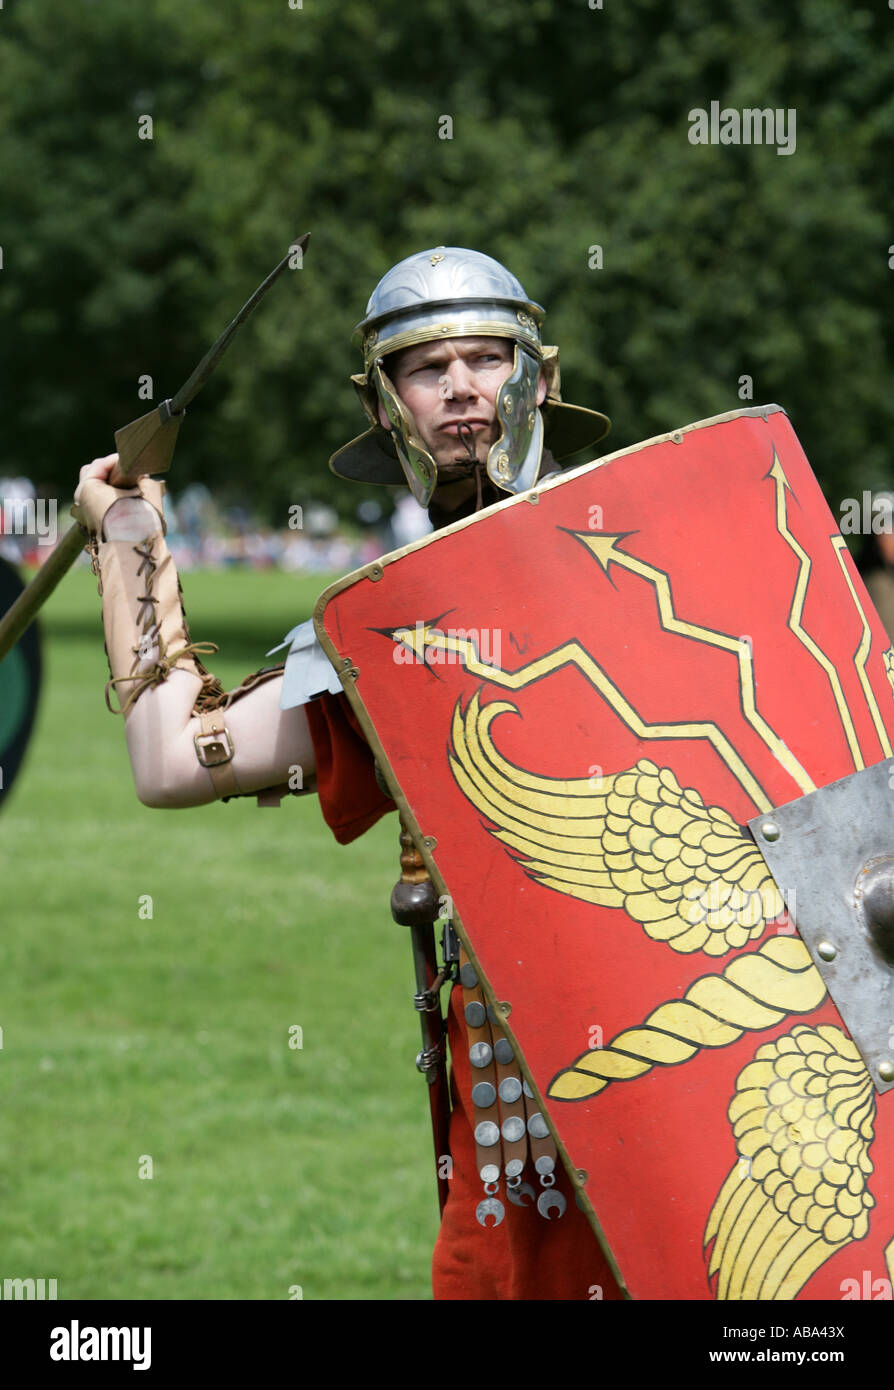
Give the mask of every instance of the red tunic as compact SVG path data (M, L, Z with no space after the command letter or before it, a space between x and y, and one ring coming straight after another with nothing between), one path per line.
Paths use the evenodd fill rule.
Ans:
M452 993L448 1019L448 1032L453 1068L451 1086L454 1108L449 1127L453 1172L433 1260L433 1288L436 1299L587 1300L623 1297L586 1218L578 1208L561 1164L557 1166L557 1189L566 1194L567 1210L558 1221L546 1221L533 1206L518 1207L504 1200L506 1215L498 1227L482 1228L476 1218L476 1207L484 1193L475 1165L475 1145L468 1112L472 1086L467 1037L462 1012L462 991L457 989ZM316 757L317 787L323 815L339 844L351 843L396 806L381 790L376 780L372 753L345 695L324 695L305 706Z

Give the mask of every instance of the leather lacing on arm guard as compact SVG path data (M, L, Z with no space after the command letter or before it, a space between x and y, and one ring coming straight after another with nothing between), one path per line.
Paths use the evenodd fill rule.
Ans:
M111 675L105 686L105 701L110 713L124 715L146 689L164 681L182 658L191 658L189 665L200 678L202 683L192 710L197 714L227 708L248 692L284 672L284 662L248 675L234 690L227 692L218 678L208 671L200 659L201 655L214 655L220 650L216 643L203 641L192 641L186 616L182 588L178 575L177 589L181 610L183 631L188 641L179 646L166 644L156 614L157 597L152 591L158 565L153 554L154 542L162 537L157 533L143 541L132 545L131 549L140 559L136 576L144 576L144 592L137 595L138 644L131 648L135 658L130 673L122 676ZM99 595L104 593L96 538L91 536L86 546L90 555L93 572L97 578ZM117 687L129 684L135 686L117 709L112 702L112 694L117 693ZM153 648L157 649L156 660L147 669L144 664ZM105 642L106 655L109 659L108 646Z

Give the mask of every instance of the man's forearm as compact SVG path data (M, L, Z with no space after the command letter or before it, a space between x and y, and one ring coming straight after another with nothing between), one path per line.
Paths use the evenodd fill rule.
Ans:
M194 741L201 729L199 719L191 713L202 682L188 672L174 670L166 681L143 692L126 717L126 737L138 796L146 806L171 808L201 805L217 799L218 793L207 770L198 760ZM315 773L314 753L306 714L301 706L283 712L279 707L283 676L279 675L243 696L237 703L221 712L234 747L231 763L240 793L250 793L291 782L293 787L307 787Z

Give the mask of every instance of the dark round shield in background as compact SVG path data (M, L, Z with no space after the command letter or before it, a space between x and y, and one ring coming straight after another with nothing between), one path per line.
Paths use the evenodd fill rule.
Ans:
M38 702L41 678L40 634L35 621L0 665L0 809L4 803L21 764L33 726ZM14 566L0 556L0 614L6 613L21 592L24 586Z

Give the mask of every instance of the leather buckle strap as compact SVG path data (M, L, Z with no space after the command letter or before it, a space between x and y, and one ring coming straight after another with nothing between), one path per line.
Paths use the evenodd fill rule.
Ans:
M231 764L234 748L229 731L225 725L222 712L217 710L198 713L202 731L194 737L194 744L199 762L209 772L218 798L238 793L240 789Z

